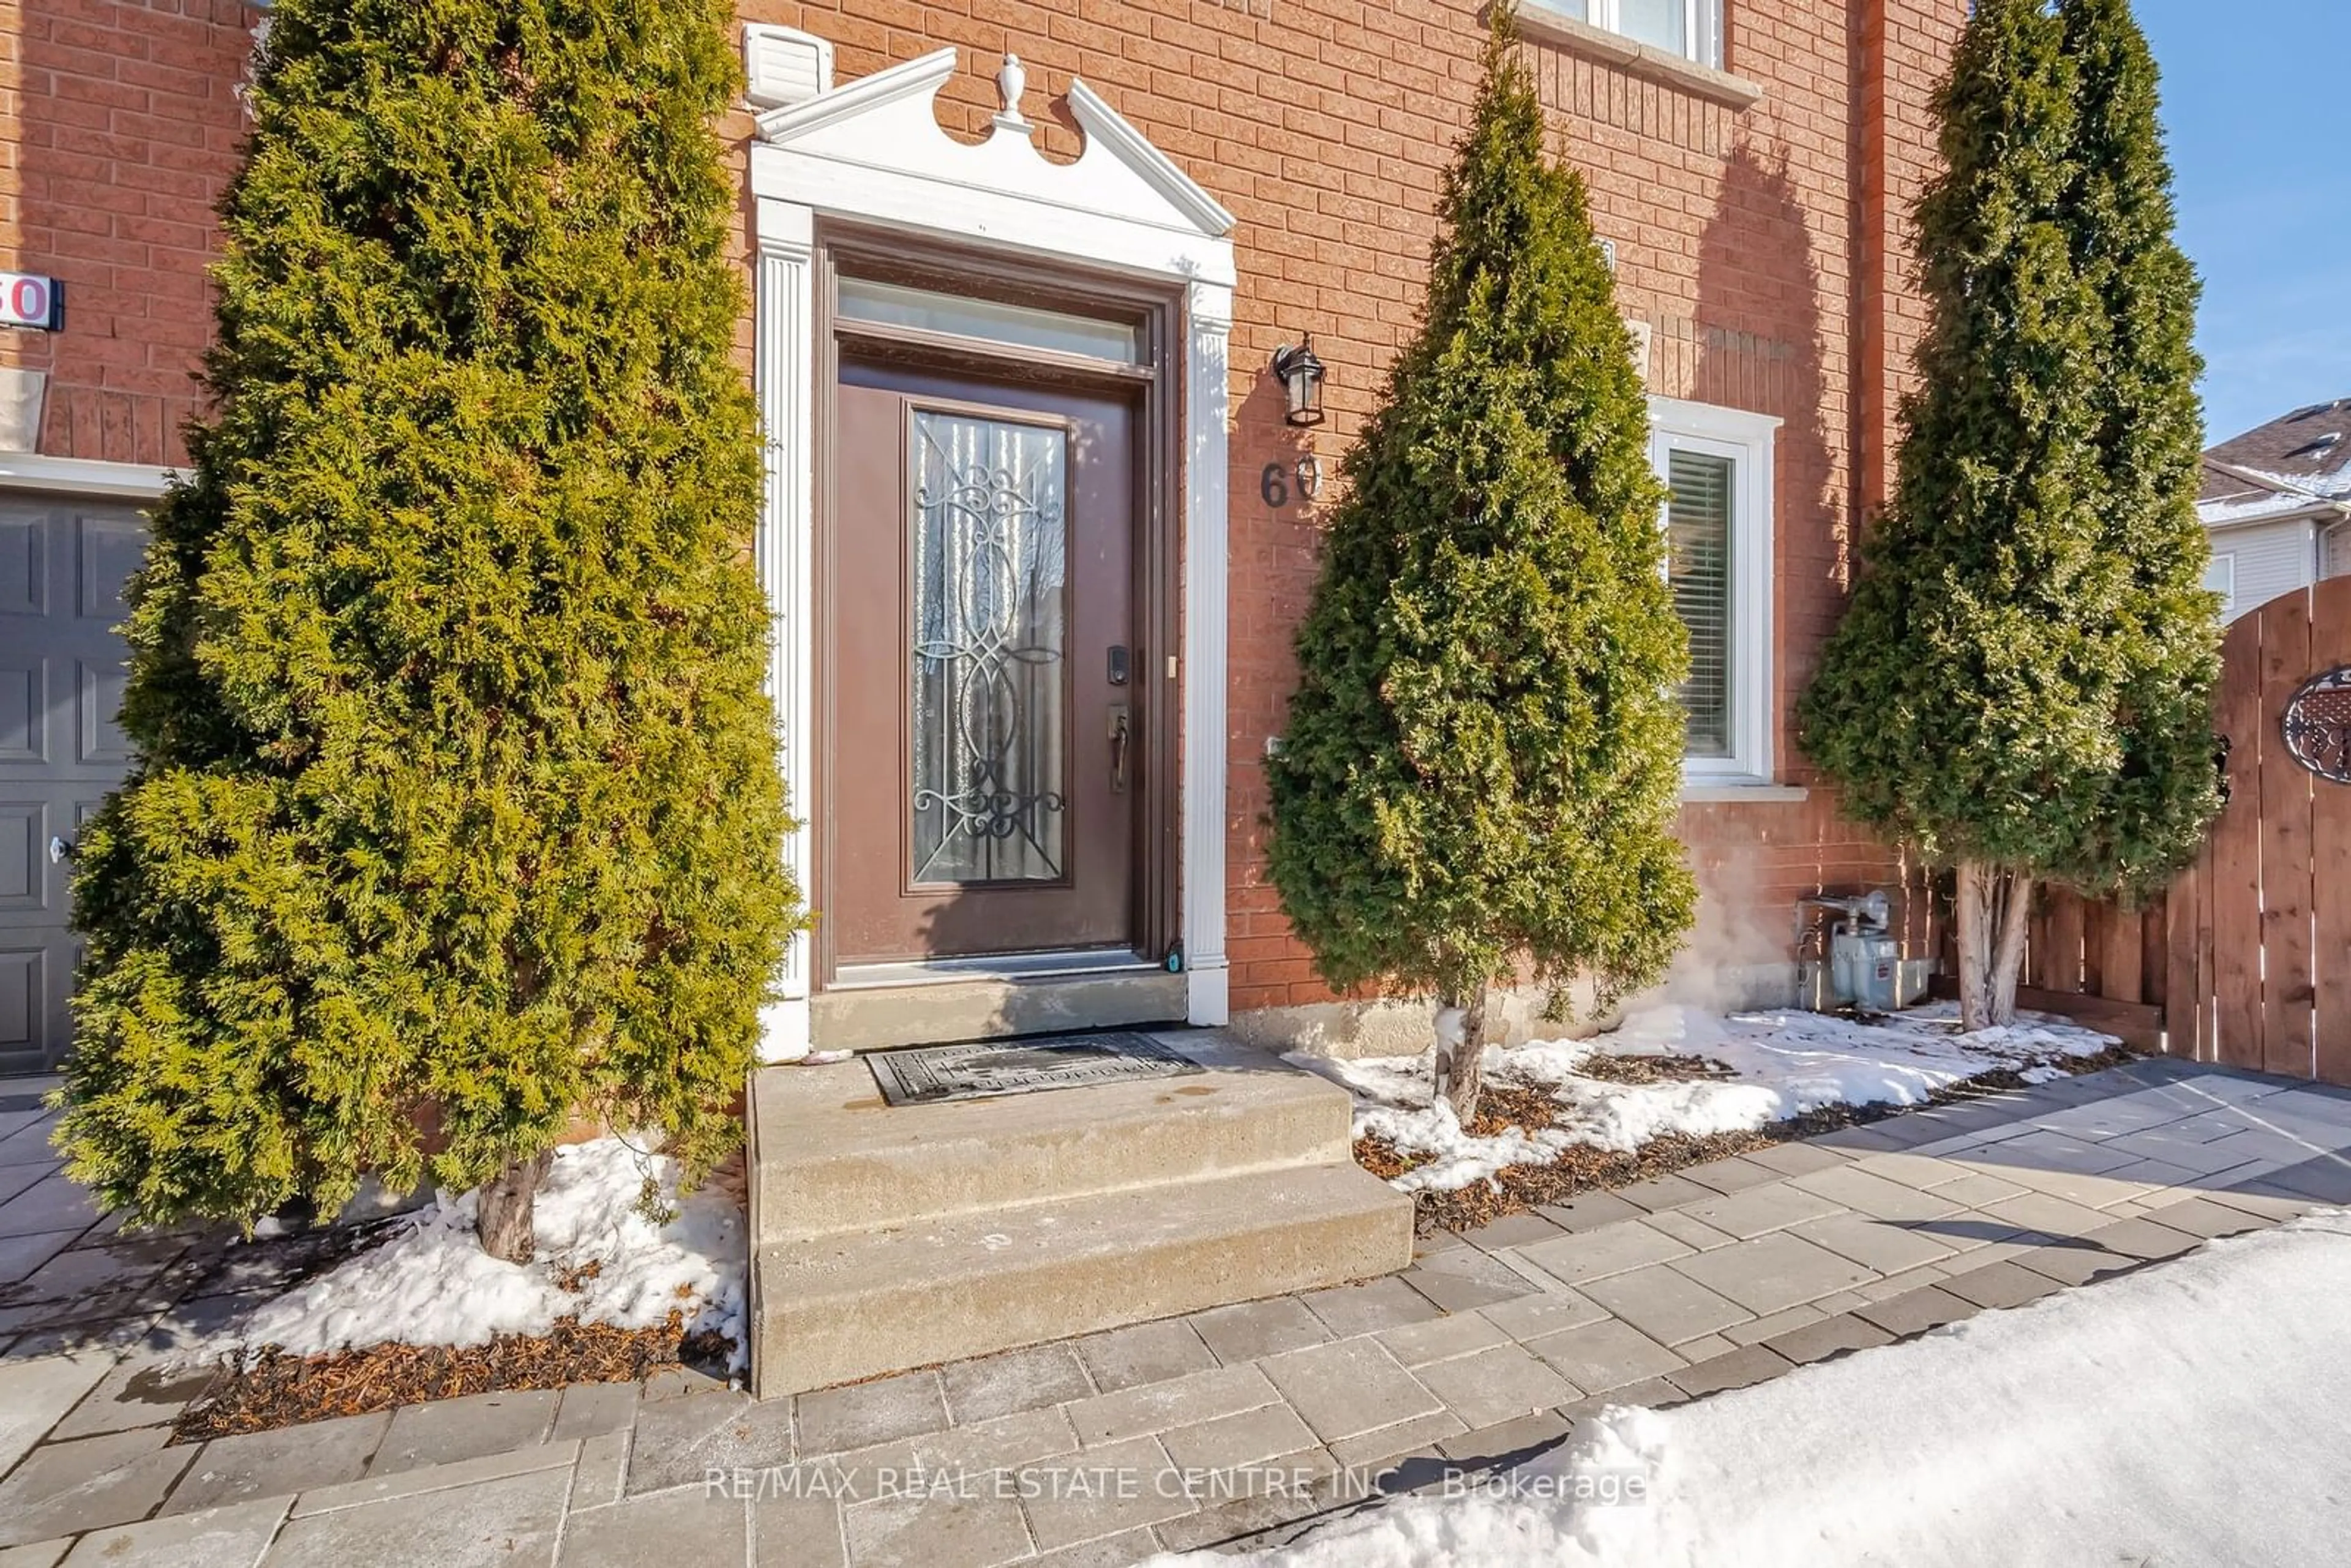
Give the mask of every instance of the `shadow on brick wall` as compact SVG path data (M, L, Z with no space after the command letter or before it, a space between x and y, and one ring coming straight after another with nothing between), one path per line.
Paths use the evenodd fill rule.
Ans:
M1699 401L1775 414L1783 420L1776 445L1774 669L1780 779L1811 786L1813 798L1768 823L1761 808L1721 817L1693 848L1694 867L1707 890L1720 888L1754 928L1737 934L1741 961L1757 962L1785 952L1793 926L1793 899L1808 892L1882 887L1909 894L1917 878L1897 854L1841 815L1798 748L1790 715L1844 606L1855 538L1849 455L1845 453L1850 365L1833 360L1823 305L1850 288L1849 279L1823 277L1803 195L1787 148L1740 143L1728 158L1717 204L1701 238L1697 308L1698 354L1687 395ZM1850 310L1873 309L1872 301L1850 299Z
M1228 736L1238 738L1228 756L1228 955L1232 964L1236 1009L1326 1001L1332 994L1313 976L1309 952L1291 936L1264 869L1270 808L1261 737L1282 734L1298 669L1294 629L1305 612L1320 571L1321 531L1339 489L1337 465L1347 444L1327 431L1309 432L1285 423L1285 396L1260 353L1236 350L1234 369L1249 376L1246 392L1231 404L1228 469L1231 556L1228 565ZM1299 493L1296 465L1311 451L1319 457L1323 476L1318 496L1310 501Z
M1782 686L1809 670L1812 653L1828 628L1850 545L1850 517L1830 430L1828 342L1820 303L1829 285L1819 271L1805 206L1783 147L1771 154L1742 142L1729 157L1715 210L1701 237L1696 313L1701 337L1690 395L1698 401L1778 415L1783 420L1776 450L1778 572L1783 583L1782 640L1798 653L1779 671Z

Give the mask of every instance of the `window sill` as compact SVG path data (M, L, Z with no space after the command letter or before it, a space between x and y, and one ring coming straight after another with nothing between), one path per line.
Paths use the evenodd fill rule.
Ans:
M1759 782L1715 781L1692 779L1684 784L1679 797L1683 804L1765 804L1801 803L1810 799L1807 787Z
M1558 13L1531 5L1518 11L1518 26L1522 35L1625 69L1632 73L1685 89L1738 110L1749 109L1764 98L1763 89L1752 81Z

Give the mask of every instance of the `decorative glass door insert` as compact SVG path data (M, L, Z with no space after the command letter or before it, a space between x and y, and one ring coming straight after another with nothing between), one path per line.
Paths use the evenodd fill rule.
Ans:
M909 559L911 612L911 882L915 884L1061 881L1068 864L1068 437L1066 428L918 407L912 411Z

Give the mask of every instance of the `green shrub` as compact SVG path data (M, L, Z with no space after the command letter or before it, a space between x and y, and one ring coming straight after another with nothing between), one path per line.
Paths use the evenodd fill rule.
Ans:
M1980 0L1937 100L1945 171L1922 199L1917 223L1931 322L1917 354L1917 389L1904 401L1896 494L1863 548L1859 585L1800 710L1806 746L1863 818L1959 868L1963 1010L1970 1027L2011 1021L2032 885L2046 878L2101 897L2158 887L2194 853L2217 804L2210 702L2218 668L2217 601L2200 587L2210 549L2195 511L2201 435L2192 338L2199 282L2174 242L2170 174L2157 119L2157 69L2124 0Z
M1487 988L1527 969L1549 984L1587 975L1609 996L1659 977L1691 922L1696 890L1675 837L1685 720L1670 691L1687 668L1687 637L1662 578L1661 487L1649 464L1646 402L1579 176L1545 158L1543 113L1504 12L1499 16L1472 122L1447 178L1423 328L1395 361L1380 405L1345 460L1317 590L1296 640L1301 674L1280 751L1269 764L1274 824L1269 866L1291 924L1336 988L1382 982L1436 995L1461 1016L1444 1019L1443 1090L1465 1122L1475 1113Z
M712 127L736 81L720 0L279 0L256 74L247 161L225 197L210 413L188 433L194 465L158 507L147 563L132 583L127 727L140 760L86 834L74 893L88 950L61 1138L76 1176L150 1222L198 1214L248 1221L300 1197L334 1210L366 1173L464 1187L512 1172L524 1186L574 1113L660 1131L695 1170L727 1148L770 975L801 914L779 855L786 819L764 672L768 617L747 554L763 485L754 407L732 351L743 291L725 250L736 201Z

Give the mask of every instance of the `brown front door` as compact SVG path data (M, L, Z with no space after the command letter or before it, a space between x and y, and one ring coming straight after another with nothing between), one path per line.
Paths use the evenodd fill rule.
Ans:
M1002 382L844 360L836 408L830 653L833 702L828 924L836 965L1133 945L1136 806L1143 786L1133 587L1135 433L1131 404L1107 393Z

